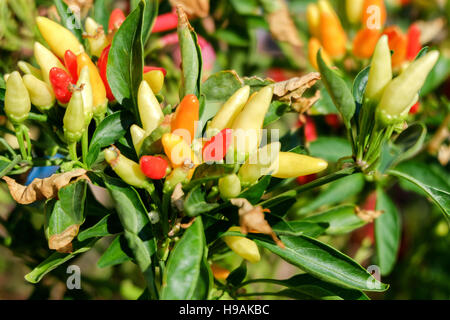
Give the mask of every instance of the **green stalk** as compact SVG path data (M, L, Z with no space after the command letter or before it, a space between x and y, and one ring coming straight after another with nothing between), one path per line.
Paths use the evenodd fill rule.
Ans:
M29 134L29 129L25 125L21 125L23 134L24 134L27 144L27 159L30 160L32 159L31 153L32 149L32 146Z
M14 157L16 156L16 152L14 150L7 142L4 138L0 137L0 144L4 146L10 154Z
M70 158L74 161L78 161L77 150L77 143L75 142L68 144Z
M24 138L23 134L22 127L21 125L17 126L14 126L15 131L16 133L16 137L18 141L19 147L23 161L27 159L27 154L24 142Z
M48 115L43 115L30 112L28 115L28 119L31 120L42 122L47 122L48 117L46 116Z
M88 148L89 141L88 140L88 136L89 134L87 129L86 129L83 134L82 137L82 142L81 140L82 146L82 160L83 164L86 164L87 160Z

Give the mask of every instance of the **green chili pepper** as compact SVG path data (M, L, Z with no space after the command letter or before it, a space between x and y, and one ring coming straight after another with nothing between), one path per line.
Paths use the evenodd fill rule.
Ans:
M226 176L219 179L218 184L219 189L221 198L225 200L235 198L240 194L241 190L241 185L239 177L235 174L231 174Z
M18 72L14 70L9 76L6 83L6 88L4 104L4 109L6 114L11 121L16 124L20 124L28 118L29 113L31 109L31 102L29 94L27 89L22 78Z
M75 88L66 110L63 120L63 124L64 134L66 138L69 143L74 143L78 142L81 138L86 128L85 123L85 116L83 104L82 89L80 88Z

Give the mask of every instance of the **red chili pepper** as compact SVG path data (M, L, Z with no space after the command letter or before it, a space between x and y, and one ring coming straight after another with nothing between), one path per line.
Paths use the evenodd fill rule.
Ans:
M154 26L152 30L152 32L163 32L168 31L174 29L176 29L178 24L178 18L176 13L172 12L168 13L162 14L156 18Z
M305 128L304 129L306 142L312 142L316 140L317 140L317 132L315 123L312 117L308 116L306 118Z
M338 129L340 126L340 120L337 114L329 114L325 116L325 122L331 127L335 129Z
M77 57L71 50L67 50L65 53L64 58L64 63L71 76L73 81L74 82L71 83L76 84L78 80L78 68Z
M102 79L106 90L106 94L109 101L114 101L115 99L114 95L113 95L107 79L107 66L108 58L111 46L110 44L109 46L105 47L105 48L102 53L98 60L97 64L98 66L100 75Z
M110 16L108 28L108 33L111 33L120 28L121 24L125 21L126 17L122 10L121 10L117 8L113 10Z
M408 38L407 43L407 48L406 59L410 61L413 61L422 48L422 46L420 40L421 35L421 31L417 24L412 24L409 28L407 38Z
M160 67L148 66L144 66L144 74L154 70L159 70L163 72L164 76L168 75L167 74L167 72L165 68Z
M55 95L56 99L60 102L64 104L68 103L70 101L72 94L70 88L73 82L72 78L65 70L55 67L50 70L49 74L49 78L53 88Z
M140 160L140 166L141 170L144 174L146 176L151 179L155 179L156 180L164 178L166 175L168 166L168 162L164 159L162 157L154 156L143 156Z
M412 106L409 112L411 114L415 114L419 111L420 107L420 102L417 102L416 104Z
M217 134L204 144L202 152L203 157L203 161L207 162L212 161L218 161L222 160L225 156L229 148L232 141L233 131L234 130L226 128L228 129L224 129Z
M312 175L301 176L296 179L296 180L299 185L303 185L313 181L317 179L317 175L315 174L310 174Z

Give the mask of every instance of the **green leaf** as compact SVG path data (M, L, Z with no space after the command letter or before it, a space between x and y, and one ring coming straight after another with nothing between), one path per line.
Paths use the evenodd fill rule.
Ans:
M119 222L116 214L109 214L102 218L99 222L93 226L79 233L77 238L80 242L94 237L99 237L110 236L118 233L123 231Z
M207 260L207 251L205 248L203 258L200 264L200 272L196 287L194 291L194 295L192 296L191 300L205 300L209 298L209 295L214 285L214 279L212 271L210 266Z
M271 181L271 175L267 175L262 178L255 184L243 191L238 197L247 199L251 204L256 204L261 198L264 194Z
M203 213L206 213L216 208L221 204L217 203L206 203L206 193L202 189L201 185L197 185L188 193L184 202L184 211L188 217L194 217L199 215Z
M73 258L79 254L83 253L91 249L98 239L98 238L83 242L73 241L73 252L68 254L56 252L52 254L45 260L36 267L29 273L25 276L25 280L31 283L37 283L48 273L55 269L59 266Z
M380 210L384 213L375 220L375 238L377 257L381 272L381 275L388 275L392 270L397 259L397 254L400 246L401 226L399 214L395 205L386 193L385 193L380 186L377 190L377 197L376 210Z
M111 7L112 0L98 0L94 1L94 19L97 23L101 24L106 32L108 31L110 14L111 14L110 5Z
M130 253L125 252L130 250L126 244L126 240L123 235L117 235L114 239L108 248L99 259L97 264L99 268L103 268L112 266L124 263L124 262L132 260Z
M242 32L239 32L227 29L218 29L214 34L214 38L215 38L226 43L227 43L232 46L243 47L247 47L249 43L249 39L244 37L240 34Z
M365 68L357 75L357 76L354 81L353 86L353 95L354 99L358 104L362 105L364 100L364 95L366 88L368 80L370 70L370 66L369 66Z
M342 205L308 217L302 220L303 222L326 223L329 225L325 232L326 234L333 235L337 235L346 234L367 224L367 222L359 218L356 214L355 209L355 205Z
M441 54L436 64L429 74L425 83L421 90L421 96L429 95L428 94L436 89L447 79L450 74L450 58L446 57L445 55Z
M276 245L261 238L254 237L254 241L259 245L267 249L276 254L288 262L300 268L315 277L324 281L332 283L341 287L361 290L366 291L385 291L389 286L378 281L366 270L356 262L349 257L329 246L315 239L302 235L299 236L279 236L286 247L283 249Z
M338 137L319 137L318 139L310 143L310 155L316 157L321 158L329 162L337 162L339 159L353 155L352 154L352 148L350 144L347 139L342 138Z
M144 21L143 25L142 34L142 35L143 42L144 46L150 36L156 18L158 14L158 11L159 1L155 0L140 0L145 2ZM134 4L132 7L133 11L137 6L138 4ZM134 2L138 3L140 1L136 0Z
M280 235L296 236L301 235L306 235L312 237L316 237L322 235L326 230L328 226L328 223L324 223L320 222L319 223L300 220L294 221L285 221L283 218L282 220L273 225L272 226L273 231Z
M351 128L350 122L354 115L356 110L356 107L353 95L352 94L345 81L334 71L329 68L323 60L321 54L320 50L317 55L317 59L322 79L335 105L339 111L342 116L347 129Z
M67 5L64 1L60 0L54 0L54 3L57 10L58 14L61 19L61 24L73 33L82 44L84 42L82 35L83 32L81 22L78 17Z
M206 182L211 181L217 180L224 176L235 172L235 165L228 164L224 164L212 163L214 164L203 163L196 168L190 183L189 183L182 188L185 190L190 190L197 186Z
M89 150L87 157L87 165L90 167L96 160L99 154L101 149L110 145L114 143L124 136L134 121L133 116L128 112L122 111L118 111L106 117L99 125L96 129L93 135L90 143Z
M198 281L202 274L201 269L202 260L204 259L205 245L205 239L201 217L197 217L192 225L185 232L179 242L176 244L169 257L164 278L161 295L161 300L188 300L194 298L200 299L196 293ZM206 299L206 297L201 298Z
M231 272L226 279L227 283L233 286L237 286L243 282L247 275L247 264L245 260L243 260L239 267L238 267Z
M265 115L263 127L265 127L278 120L286 113L290 110L290 106L286 102L278 101L272 101L270 105L269 109Z
M140 125L140 120L137 102L137 96L138 90L143 78L143 68L144 64L143 53L143 41L142 37L145 8L145 2L141 1L136 9L128 16L114 36L108 60L107 73L107 77L113 94L119 103L128 108L132 108L134 114Z
M323 115L334 114L338 114L338 110L336 108L330 95L325 87L322 87L320 90L321 98L312 106L311 110L311 114L314 115Z

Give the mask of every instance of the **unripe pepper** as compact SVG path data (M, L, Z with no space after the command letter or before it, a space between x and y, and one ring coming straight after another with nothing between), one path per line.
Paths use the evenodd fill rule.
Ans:
M20 74L16 71L11 73L6 82L6 89L4 101L4 109L7 116L10 121L15 124L19 124L27 119L31 108L31 103L30 99L29 94Z
M173 168L182 167L180 166L186 167L190 169L194 167L199 163L196 157L194 152L187 143L181 136L171 133L167 133L162 136L161 141L166 155L169 159Z
M388 36L390 49L394 51L392 58L392 66L394 69L400 67L404 62L406 57L407 43L407 38L399 27L395 26L392 26L385 29L383 33Z
M77 84L77 88L78 87L82 88L81 94L82 94L83 103L85 119L85 125L88 126L92 119L93 115L93 93L90 78L89 68L86 66L81 70Z
M41 80L43 80L42 74L41 70L28 63L24 61L19 61L18 64L19 69L23 72L23 73L32 75L38 79Z
M168 167L168 162L164 158L157 156L144 156L140 158L140 167L145 176L151 179L158 180L164 178L166 175Z
M30 74L23 75L23 81L28 91L32 104L36 106L39 110L44 111L48 110L54 106L55 100L55 96L52 89L48 84L41 80Z
M137 125L133 124L130 128L130 132L132 139L133 145L137 154L139 155L140 153L141 148L145 138L146 138L146 131Z
M93 55L99 57L103 51L105 47L109 45L109 42L106 36L102 26L97 23L92 18L88 17L85 23L85 28L89 44L90 52Z
M388 39L386 35L383 35L379 40L375 48L372 60L367 84L365 94L365 98L375 101L379 101L386 87L391 80L393 75L392 72L391 55L388 43Z
M307 22L309 31L312 36L317 38L320 36L320 32L319 28L320 24L320 13L319 8L316 4L312 3L309 3L307 7L306 14Z
M250 86L246 85L235 92L223 105L208 125L208 129L207 132L219 132L224 129L232 127L233 122L244 107L249 98L250 90Z
M65 70L65 68L59 59L49 50L41 44L35 41L34 48L34 55L38 64L39 64L42 74L43 79L47 84L51 85L49 78L49 73L51 69L55 67Z
M190 145L195 137L197 126L199 118L199 102L197 97L193 94L189 94L183 98L176 111L171 123L172 133L182 136L185 141Z
M63 120L64 135L69 144L78 142L81 138L86 128L85 123L83 100L81 92L82 88L75 88L71 98L67 106Z
M278 170L279 160L278 162L281 146L280 142L274 142L263 147L258 150L258 152L251 156L247 160L241 167L238 174L240 180L242 185L246 187L253 184L257 182L261 176L273 173L274 171Z
M232 142L233 134L232 129L224 129L204 144L202 150L202 157L204 162L215 161L221 161L225 156Z
M110 102L114 101L116 99L115 98L110 87L109 83L107 79L107 66L109 54L111 47L111 45L107 45L109 46L105 47L98 60L97 63L99 69L100 75L103 81L103 83L105 87L107 97Z
M89 67L90 80L92 88L93 96L93 109L94 115L103 115L106 111L107 104L106 91L101 77L97 68L86 53L83 53L77 56L78 70L78 75L85 66Z
M364 2L362 16L362 22L363 26L370 29L374 29L381 30L386 22L387 14L385 5L383 0L365 0Z
M231 250L246 260L252 263L256 263L260 261L260 256L258 248L255 242L251 240L244 237L238 236L226 236L222 238L224 241ZM231 227L228 231L240 232L240 227Z
M425 82L428 75L436 63L439 57L439 51L432 51L419 59L413 62L396 78L389 83L384 92L378 107L379 115L382 121L386 124L395 123L402 120L402 118L417 101L414 101L418 92Z
M164 74L162 71L158 70L153 70L146 73L144 73L143 78L148 84L152 90L154 94L156 94L160 92L163 87L164 83Z
M148 83L144 79L140 85L138 91L138 105L139 113L142 125L144 130L146 131L147 135L151 134L164 120L164 115L158 101L150 87Z
M339 59L346 53L347 36L336 13L329 3L325 0L319 0L320 20L320 24L319 28L320 32L320 39L323 46L332 59L336 58Z
M70 50L76 54L76 55L81 54L85 50L73 33L58 23L44 17L37 17L36 22L40 32L52 50L59 58L63 59L66 51Z
M361 20L363 12L363 7L365 0L346 0L346 9L347 17L350 23L355 24L357 24L361 22Z
M377 43L382 33L377 29L373 29L365 28L359 31L355 36L353 43L353 53L357 58L364 59L368 59L372 56L375 49Z
M317 55L318 51L322 48L322 57L327 65L330 66L332 65L332 61L326 52L322 47L321 43L320 42L317 38L311 37L308 43L308 56L310 64L312 65L314 69L319 70L317 60Z
M67 104L70 100L72 96L72 90L71 92L72 83L73 79L65 70L60 68L55 67L50 70L49 75L49 79L51 84L57 100L63 105Z
M182 167L177 167L179 168L174 168L174 169L165 180L163 188L163 193L171 193L174 189L179 183L185 183L189 182L189 177L191 170L192 169L186 169Z
M113 10L110 16L108 27L108 34L110 34L114 32L119 29L123 22L125 21L126 17L122 10L121 10L117 8Z
M267 86L256 93L254 97L250 98L242 110L233 122L232 126L234 139L233 146L234 151L240 154L251 154L257 150L261 140L261 133L265 116L270 106L272 99L274 90L272 86Z
M122 155L117 147L112 146L104 150L105 160L109 163L111 167L118 176L124 181L128 184L137 188L144 188L149 184L146 177L141 170L139 164L129 159Z
M235 198L241 193L241 185L239 177L235 174L231 174L226 176L219 179L218 184L220 195L223 200L226 200L230 199Z
M289 152L279 152L279 161L278 170L272 174L273 177L280 178L296 178L300 176L308 175L320 172L326 169L328 165L326 161L321 159L295 153Z
M416 57L422 48L422 45L420 39L421 35L421 31L419 27L415 22L414 24L413 24L409 27L407 37L408 38L407 42L407 46L406 59L409 61L413 61Z

